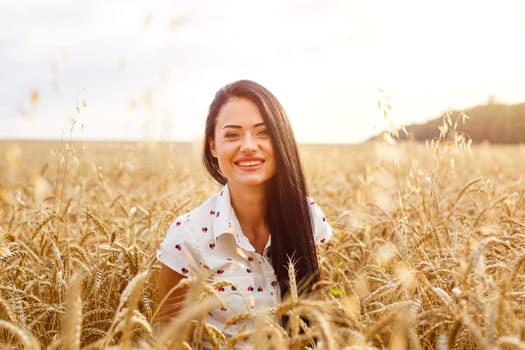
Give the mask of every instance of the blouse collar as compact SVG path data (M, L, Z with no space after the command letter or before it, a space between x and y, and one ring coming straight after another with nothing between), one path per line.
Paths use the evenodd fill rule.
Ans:
M225 184L221 190L217 195L217 202L213 224L213 230L215 241L224 234L229 234L233 235L238 246L249 251L255 251L255 250L245 235L243 234L242 229L231 204L231 198L228 184ZM271 243L271 234L266 245L265 250L270 247Z

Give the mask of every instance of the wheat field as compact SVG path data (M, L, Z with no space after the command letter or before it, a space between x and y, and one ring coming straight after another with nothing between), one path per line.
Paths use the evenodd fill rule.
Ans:
M293 294L270 313L236 316L251 321L258 332L248 329L229 339L203 321L210 302L217 302L217 295L203 277L185 281L193 291L181 316L163 330L159 329L156 250L175 217L194 208L219 188L205 173L200 161L200 144L0 141L0 345L7 349L199 349L203 334L218 349L233 349L243 342L260 349L525 349L525 146L469 145L456 138L427 144L374 142L360 145L300 146L310 194L321 205L336 234L319 252L323 280L308 299ZM290 327L284 329L276 319L288 314ZM181 341L181 336L191 331L194 335L191 343ZM310 319L308 326L300 316Z

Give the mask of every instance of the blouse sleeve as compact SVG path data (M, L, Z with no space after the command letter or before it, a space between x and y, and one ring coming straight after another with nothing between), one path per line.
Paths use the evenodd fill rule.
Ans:
M166 236L157 253L158 260L179 274L188 276L194 273L198 269L199 253L193 242L190 227L184 221L182 217L179 217L169 228Z
M321 208L311 199L309 199L311 218L312 216L313 230L314 236L316 243L324 243L328 241L332 235L332 229L325 216Z

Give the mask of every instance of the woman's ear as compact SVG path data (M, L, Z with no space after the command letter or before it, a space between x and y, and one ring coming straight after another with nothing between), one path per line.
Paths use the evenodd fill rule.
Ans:
M214 139L210 138L208 139L208 143L210 150L211 155L215 158L217 158L217 154L215 146L215 142Z

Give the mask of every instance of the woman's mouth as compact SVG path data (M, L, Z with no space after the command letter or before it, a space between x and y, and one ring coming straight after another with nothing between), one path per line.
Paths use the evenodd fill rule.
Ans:
M243 161L237 162L238 165L244 167L246 167L255 166L263 163L263 161L261 160L253 160L249 161Z
M244 158L237 160L235 163L238 167L244 170L250 171L254 170L258 170L262 166L265 161L264 159L258 158Z

